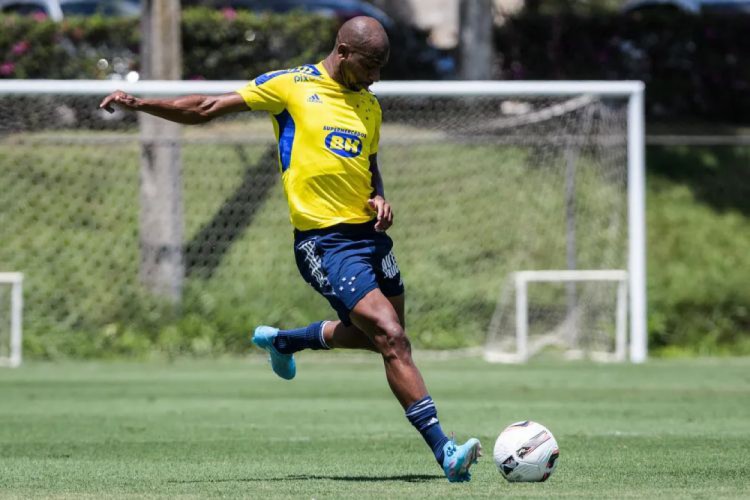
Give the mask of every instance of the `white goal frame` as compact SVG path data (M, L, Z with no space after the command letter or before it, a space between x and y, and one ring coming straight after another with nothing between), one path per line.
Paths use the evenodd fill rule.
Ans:
M591 353L594 359L602 361L617 361L621 362L626 360L628 295L627 291L628 281L628 272L623 270L554 270L532 271L528 270L513 273L513 281L515 293L515 329L516 353L509 353L493 351L489 346L484 352L484 356L487 361L507 363L525 363L533 352L529 349L528 332L528 283L553 282L561 283L598 281L603 282L617 282L615 322L615 350L611 355L600 353ZM491 324L488 345L493 339L493 327Z
M16 367L20 365L22 361L22 336L23 282L23 274L18 272L0 272L0 284L11 284L11 307L10 330L10 344L9 357L0 357L0 367Z
M627 266L629 297L630 361L638 364L647 360L646 299L645 152L644 84L640 81L403 81L399 82L380 82L373 85L373 91L380 96L493 96L524 97L568 97L586 95L627 99L627 146L628 262ZM155 80L131 82L120 80L9 80L0 80L0 94L33 95L45 94L70 95L105 95L118 89L144 96L158 96L200 94L220 94L234 91L246 85L247 81L171 81Z

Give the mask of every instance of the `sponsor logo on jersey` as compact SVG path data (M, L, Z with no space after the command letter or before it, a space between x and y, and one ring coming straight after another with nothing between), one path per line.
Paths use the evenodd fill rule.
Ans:
M267 73L260 76L255 79L255 85L260 86L272 79L278 76L289 73L298 73L302 75L315 76L321 76L321 72L312 64L301 66Z
M317 103L322 104L323 102L321 98L319 97L317 93L313 94L307 99L307 102L313 103Z
M346 134L352 135L356 137L364 138L368 135L365 133L350 129L345 128L326 125L323 128L324 131L328 131L339 132Z
M349 158L358 156L361 152L362 148L362 142L360 138L353 134L337 131L333 131L326 136L325 141L325 146L334 153L342 157Z

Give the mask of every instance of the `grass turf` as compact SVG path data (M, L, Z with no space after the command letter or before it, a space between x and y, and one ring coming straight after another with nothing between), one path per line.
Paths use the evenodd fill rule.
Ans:
M424 443L408 423L387 387L376 356L354 359L336 354L302 353L298 378L290 383L276 378L261 359L156 363L33 363L0 373L0 496L75 498L128 497L189 497L420 498L453 497L737 498L750 496L746 472L750 466L750 359L652 361L643 366L540 362L525 366L498 366L471 359L445 362L417 358L437 404L444 430L455 430L460 441L474 434L483 441L486 455L475 468L471 484L448 484ZM530 418L548 425L561 443L560 467L546 484L508 484L497 474L490 455L496 434L510 422Z

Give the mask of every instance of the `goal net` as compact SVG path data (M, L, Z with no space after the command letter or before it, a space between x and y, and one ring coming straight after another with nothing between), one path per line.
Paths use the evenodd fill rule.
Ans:
M0 263L25 273L27 309L23 333L45 355L80 353L77 346L90 345L116 352L155 348L173 352L208 353L247 349L246 332L259 322L291 327L332 316L329 307L300 280L291 252L292 236L282 190L271 123L265 113L239 113L196 127L170 127L127 113L106 114L95 107L104 95L119 87L140 96L225 93L247 82L0 81L0 159L0 203L5 222L0 225ZM642 84L635 82L383 82L373 87L383 110L379 162L396 220L389 232L395 242L394 251L406 285L409 334L416 348L480 350L493 359L524 359L536 350L621 358L622 299L626 308L626 350L634 362L645 359ZM519 271L613 271L626 280L628 293L621 299L622 280L527 281L524 327L517 317ZM518 357L519 338L525 335L527 353Z

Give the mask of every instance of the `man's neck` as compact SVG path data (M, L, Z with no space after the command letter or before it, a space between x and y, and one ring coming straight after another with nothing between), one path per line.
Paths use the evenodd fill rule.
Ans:
M338 65L335 61L333 53L328 55L322 62L323 67L331 78L338 83L343 86L345 86L340 74Z

